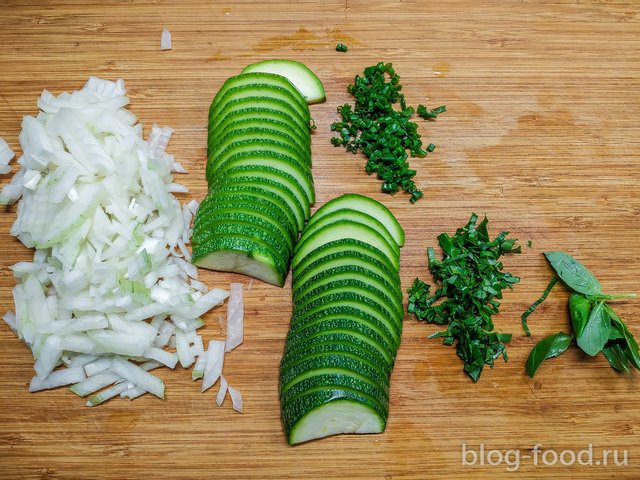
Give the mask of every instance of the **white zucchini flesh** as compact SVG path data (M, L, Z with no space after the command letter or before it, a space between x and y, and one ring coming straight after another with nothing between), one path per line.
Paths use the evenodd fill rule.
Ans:
M338 434L346 434L353 433L357 434L380 433L384 431L385 423L375 411L365 405L345 400L324 404L312 410L299 420L290 432L289 443L294 444L301 443L316 439Z
M207 269L240 273L256 278L270 284L277 285L281 284L281 279L275 267L266 260L263 260L256 255L253 257L248 257L245 252L223 251L216 251L200 259L196 262L197 266Z

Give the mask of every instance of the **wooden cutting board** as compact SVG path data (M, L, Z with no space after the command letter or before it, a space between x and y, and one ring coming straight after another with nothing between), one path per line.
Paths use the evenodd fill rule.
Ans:
M244 395L245 414L214 406L214 391L203 394L182 368L159 373L168 385L165 402L146 396L132 402L117 400L92 409L65 389L29 394L26 387L33 374L31 355L3 323L0 327L0 479L251 478L259 479L342 478L383 479L410 478L640 478L640 375L616 375L602 358L587 358L575 348L543 366L533 381L523 371L530 348L543 336L568 327L567 292L559 287L530 319L533 337L522 336L519 314L542 293L551 273L541 254L549 249L569 251L595 272L607 291L639 292L640 162L640 27L637 2L575 1L289 1L5 1L0 1L0 133L17 152L21 117L37 113L36 99L45 87L55 94L80 88L90 75L126 80L133 112L148 129L154 122L176 129L169 149L190 171L181 180L192 190L184 199L205 195L206 115L211 99L224 80L260 58L288 58L304 61L325 83L328 101L311 109L318 128L313 134L314 173L319 206L340 193L359 192L386 202L408 232L400 270L405 290L417 275L429 280L424 252L442 231L453 232L475 212L489 216L492 235L508 229L523 245L523 254L504 258L506 269L523 280L506 295L495 326L514 335L507 363L485 370L478 385L465 376L453 349L425 337L437 329L406 316L401 348L392 380L390 415L386 433L374 436L340 436L295 447L287 446L279 420L277 373L290 313L290 283L281 289L255 281L246 296L245 343L226 358L225 375ZM426 158L413 160L425 198L412 206L405 195L380 195L378 180L363 173L364 159L331 146L329 124L336 120L336 106L350 100L345 87L362 68L380 61L393 61L410 104L447 105L448 111L434 122L419 121L422 134L438 148ZM11 207L0 214L0 313L12 308L12 264L31 256L8 232L16 211ZM640 300L616 303L617 311L640 337ZM246 277L202 271L205 282L222 287ZM205 339L219 338L218 317L224 308L206 316ZM573 456L592 445L592 465L567 465ZM159 51L163 26L173 33L174 50ZM346 55L333 50L338 40L350 46ZM611 453L603 465L604 450L618 450L618 466Z

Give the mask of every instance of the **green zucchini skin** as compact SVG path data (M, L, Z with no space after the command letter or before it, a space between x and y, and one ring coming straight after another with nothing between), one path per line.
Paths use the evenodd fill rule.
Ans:
M289 332L292 336L297 334L304 329L311 328L322 322L336 321L342 323L333 326L347 325L350 321L355 328L362 326L375 332L382 341L380 344L382 348L386 348L391 354L395 355L398 345L391 332L387 323L383 323L378 316L373 316L350 305L336 305L332 306L327 306L315 312L305 315L292 315Z
M280 369L284 390L286 386L285 380L289 375L293 375L292 370L297 372L300 365L305 364L306 369L322 368L331 366L352 369L357 372L360 367L367 370L369 378L374 379L376 384L388 389L389 375L389 367L377 353L368 350L347 342L318 344L304 351L289 352L283 356Z
M399 304L402 310L402 291L398 288L399 280L397 275L387 275L388 272L371 268L371 265L360 265L352 263L333 266L326 268L322 267L312 271L305 277L296 281L296 286L292 293L294 302L302 298L313 290L326 285L340 281L350 281L363 282L368 284L380 291L385 295L390 297L390 301L394 302L395 305Z
M398 277L398 270L390 261L381 250L359 239L347 238L341 238L324 244L307 255L304 259L300 259L296 266L292 271L292 278L294 282L298 282L300 278L307 274L309 270L315 269L322 265L330 265L330 261L346 256L355 255L359 257L367 257L339 263L342 264L362 264L363 259L366 265L370 267L378 266L382 271L386 271L388 276Z
M287 337L287 342L284 353L283 359L288 355L294 356L308 351L315 346L320 345L343 344L352 344L363 350L367 351L368 354L377 356L387 370L391 370L393 367L394 360L383 347L382 348L375 338L370 338L369 335L374 336L375 332L359 330L351 330L344 328L336 330L323 331L319 334L304 336L303 334L299 334L293 337ZM301 338L296 343L292 338Z
M285 403L290 402L309 392L322 390L328 388L348 388L373 398L383 407L388 409L388 401L389 403L388 391L383 390L378 386L365 379L358 378L348 371L340 374L340 370L333 370L327 369L324 374L319 372L309 377L305 378L294 384L287 390L281 393L280 400Z

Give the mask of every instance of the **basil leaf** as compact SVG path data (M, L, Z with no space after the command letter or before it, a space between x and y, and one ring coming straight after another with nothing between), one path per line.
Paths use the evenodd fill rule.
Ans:
M608 340L611 323L610 317L604 307L604 303L601 302L596 305L591 312L587 323L581 333L576 336L578 346L586 353L591 356L597 355L604 347Z
M546 337L536 344L529 355L526 365L526 370L528 375L533 378L537 370L545 359L552 358L557 356L565 352L571 343L572 338L573 337L563 332L560 332Z
M568 287L577 292L587 295L596 295L601 293L601 285L595 277L585 266L569 255L563 252L544 252L545 256L558 275L565 283Z
M609 305L605 304L605 308L608 315L612 322L612 325L623 333L626 344L625 352L631 363L638 369L640 369L640 349L635 339L625 324Z
M624 350L619 343L611 343L603 348L602 352L608 361L612 368L618 371L623 372L629 372L628 363L629 361Z
M591 311L591 301L584 295L577 293L571 293L569 300L569 307L573 330L576 337L580 337L583 333L584 329L588 322Z
M608 340L610 341L613 340L618 340L625 339L625 335L623 331L616 325L612 324L610 328Z

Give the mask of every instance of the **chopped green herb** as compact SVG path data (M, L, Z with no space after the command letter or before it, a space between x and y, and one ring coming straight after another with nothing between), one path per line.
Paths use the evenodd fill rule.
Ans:
M594 275L581 263L566 253L560 252L550 252L544 254L556 272L558 276L573 293L569 296L569 309L573 333L577 344L587 355L594 356L602 352L613 369L622 372L628 372L632 366L640 370L640 347L626 325L606 302L614 299L635 297L635 294L610 295L602 293L600 284ZM546 350L550 336L539 342L531 352L530 361L533 357L540 358L540 352ZM532 378L544 358L532 368L527 362L527 371ZM523 328L526 322L525 313L523 317Z
M410 200L412 204L424 195L414 182L416 171L410 168L408 161L409 156L422 158L436 147L424 150L417 123L410 121L415 112L414 108L406 105L405 97L401 92L400 77L395 73L391 63L387 64L381 62L376 65L365 68L363 76L357 75L347 89L355 98L355 105L345 104L337 108L341 120L332 124L330 129L340 134L331 139L333 146L344 146L347 151L355 154L361 150L368 159L364 170L369 174L375 173L382 182L381 191L385 193L394 194L401 190L411 194ZM436 115L444 111L445 107L438 107ZM400 111L393 108L399 101Z
M348 47L345 44L341 43L337 43L335 50L339 52L345 53L348 51Z
M527 245L528 248L531 248L533 243L532 240L528 240L526 245Z
M426 150L429 152L433 152L435 150L436 146L435 144L431 143L427 146Z
M527 319L537 308L540 304L544 302L551 290L558 281L558 277L554 276L549 283L545 289L541 297L537 300L522 314L521 319L523 329L527 337L532 335L528 326Z
M430 271L437 285L436 290L431 294L429 285L417 278L409 289L408 312L415 314L418 320L441 325L448 325L447 330L434 334L429 338L442 338L445 345L456 345L457 353L464 363L464 370L474 381L478 380L485 364L492 367L495 359L501 356L507 361L505 342L510 341L512 335L495 333L492 316L498 312L503 289L510 288L519 281L518 277L502 272L503 264L498 260L504 253L520 253L520 247L514 247L516 239L507 239L508 232L502 232L493 241L489 238L487 217L477 225L478 217L474 212L466 226L458 229L452 238L446 232L437 237L444 253L441 261L437 260L433 247L427 250Z
M425 119L435 119L441 113L446 112L446 106L444 105L438 107L431 110L427 109L424 105L420 104L417 109L416 113L421 117Z

